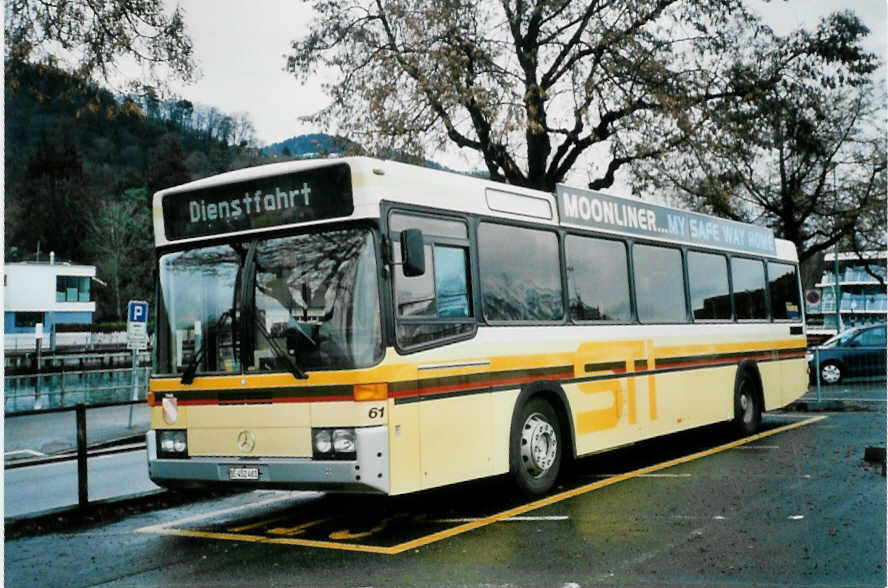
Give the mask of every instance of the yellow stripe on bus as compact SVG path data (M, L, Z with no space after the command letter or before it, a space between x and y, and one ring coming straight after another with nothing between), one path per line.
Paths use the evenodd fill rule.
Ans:
M185 389L192 390L248 389L252 388L299 387L369 383L380 383L417 380L442 376L437 370L426 376L417 374L418 363L385 363L369 369L354 370L311 372L308 379L300 380L289 374L263 374L212 376L195 377L194 383L185 388L177 378L155 378L150 381L150 391L155 392L171 392ZM805 349L805 339L801 338L771 341L695 344L653 347L654 359L709 353L724 353L760 351L765 353L783 349ZM447 368L447 375L468 375L490 371L524 370L574 364L578 356L576 352L550 353L489 357L490 368L480 369L476 366ZM480 359L461 357L453 361L466 361Z

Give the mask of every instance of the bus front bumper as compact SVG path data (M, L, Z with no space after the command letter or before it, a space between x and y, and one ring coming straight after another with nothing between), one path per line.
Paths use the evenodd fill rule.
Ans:
M209 457L191 457L183 459L161 459L157 457L156 431L152 430L147 433L146 438L149 478L159 486L171 488L227 487L234 488L264 488L373 493L388 493L390 488L388 460L388 433L386 427L366 427L356 429L357 441L357 455L355 460L317 460L309 458L217 456Z

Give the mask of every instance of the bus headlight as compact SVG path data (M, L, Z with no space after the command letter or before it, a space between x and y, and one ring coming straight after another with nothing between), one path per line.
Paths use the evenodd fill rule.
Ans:
M187 438L185 430L157 430L158 454L158 458L187 458Z
M335 429L313 429L312 433L313 445L313 459L331 459L352 460L356 458L356 434L354 428L337 428Z
M330 431L325 429L319 429L314 431L313 436L314 441L313 446L315 454L323 454L323 455L331 453L332 447L332 440Z
M336 429L333 434L333 445L334 451L338 454L350 453L353 454L356 452L356 442L355 431L352 429Z

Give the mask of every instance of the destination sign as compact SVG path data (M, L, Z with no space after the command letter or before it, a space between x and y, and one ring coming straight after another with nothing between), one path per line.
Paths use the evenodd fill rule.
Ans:
M174 240L332 218L348 216L354 211L349 165L343 163L299 172L242 181L208 188L170 194L163 196L162 205L167 240Z
M563 224L593 228L635 236L662 239L688 244L727 249L763 255L776 255L775 237L770 229L691 212L674 209L577 188L558 185L556 191L560 217Z

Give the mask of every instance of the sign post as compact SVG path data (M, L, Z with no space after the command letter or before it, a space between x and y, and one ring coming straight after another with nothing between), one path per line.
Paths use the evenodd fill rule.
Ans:
M146 349L148 340L147 330L148 308L148 303L143 301L129 301L128 305L127 320L127 347L132 351L132 401L138 400L137 369L137 357L138 351ZM129 415L129 422L128 427L132 427L133 406L131 404Z
M35 336L37 371L35 382L35 396L34 409L38 410L42 408L40 395L41 391L41 383L42 357L41 355L42 341L44 335L43 330L43 323L35 323Z

